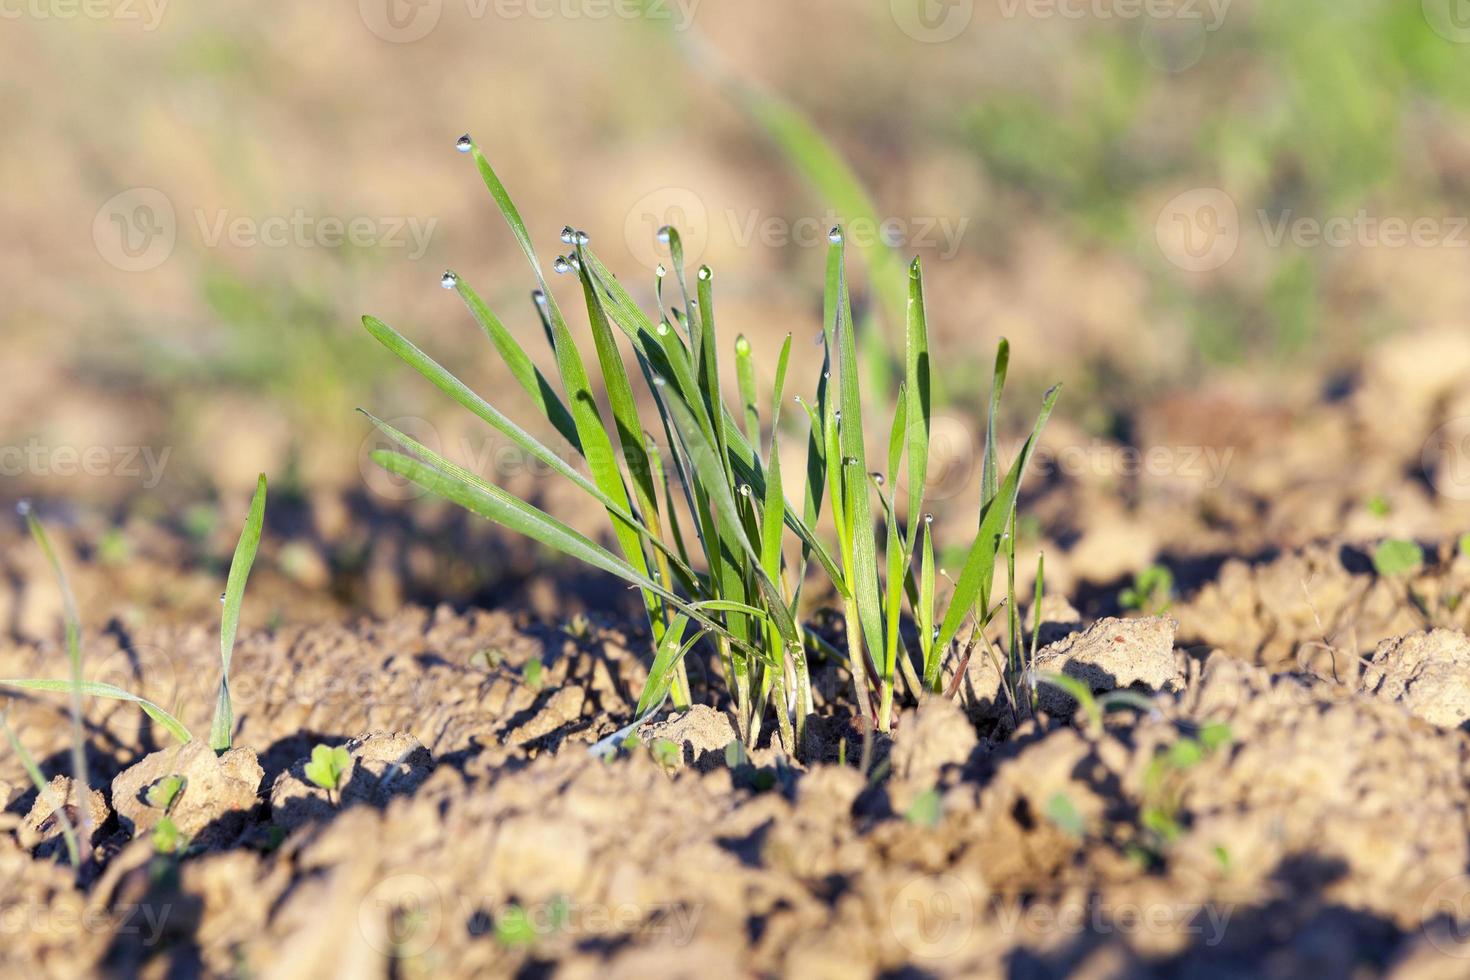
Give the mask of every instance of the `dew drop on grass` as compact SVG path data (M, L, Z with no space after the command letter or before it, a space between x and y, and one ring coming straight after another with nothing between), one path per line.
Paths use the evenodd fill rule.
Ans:
M834 422L840 423L842 419L842 411L837 409L834 413Z
M661 263L655 268L655 275L661 279L667 276L667 268Z
M698 271L698 280L707 282L712 279L712 269L707 265L702 265Z
M668 226L663 226L658 231L656 235L658 241L662 244L669 244L671 239L672 229Z
M445 289L455 289L459 280L457 274L452 271L445 271L441 277L441 287Z
M871 472L870 476L877 486L881 487L884 486L886 481L884 475L880 472Z
M560 233L560 240L565 244L569 245L574 243L576 239L576 232L570 225L566 225Z
M32 506L30 501L26 499L22 499L14 506L18 515L24 517L30 514Z
M565 256L558 255L553 262L553 270L558 274L566 274L570 272L572 267L568 260Z
M219 597L221 604L225 603L227 595L227 593L222 592Z
M538 289L533 291L531 295L534 303L540 308L545 309L548 304L547 298L544 292Z
M829 241L833 244L840 244L844 237L842 229L840 225L831 228L828 235Z
M924 524L929 525L933 523L934 518L932 513L925 513L923 516Z
M571 254L567 258L572 269L580 271L582 267L580 260L575 254Z
M457 139L455 146L456 150L461 153L468 153L473 147L473 138L467 133Z
M574 238L575 244L586 247L590 242L590 236L584 231L578 229L575 233Z
M831 375L830 371L824 371L822 375L823 380L830 380Z
M660 336L667 336L670 328L667 321L660 321L656 327L657 331Z
M751 351L751 346L744 334L739 334L736 340L736 348L737 352L743 355L748 355Z
M742 496L749 497L751 493L751 488L749 484L742 483L739 487L739 491Z
M844 457L843 464L846 466L854 466L858 464L859 460L853 456Z

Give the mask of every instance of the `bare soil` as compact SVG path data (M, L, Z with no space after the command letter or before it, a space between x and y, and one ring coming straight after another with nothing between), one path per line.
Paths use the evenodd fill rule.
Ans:
M1027 508L1040 517L1051 585L1041 661L1104 691L1123 686L1150 697L1153 710L1117 709L1099 730L1058 696L1040 717L1016 719L997 693L993 665L974 659L955 702L936 699L905 711L892 738L866 739L852 722L848 677L836 664L818 665L819 714L797 759L775 746L740 753L713 678L694 672L700 709L645 725L631 744L603 759L587 750L629 721L645 672L646 638L622 619L618 601L588 600L557 578L525 580L499 608L403 605L377 617L350 612L342 588L311 588L268 565L253 584L234 668L238 747L227 757L176 746L129 705L90 702L86 714L97 857L77 881L59 846L59 826L10 753L0 754L0 906L4 973L254 976L952 976L1461 977L1470 971L1470 603L1470 561L1455 545L1470 516L1435 432L1458 419L1453 377L1398 358L1375 358L1345 383L1287 392L1203 393L1157 404L1135 420L1135 444L1233 451L1214 485L1181 472L1117 472L1055 465L1034 482ZM88 617L88 673L175 706L194 732L207 731L218 659L214 570L184 561L165 540L120 568L97 559L85 520L62 533ZM12 637L0 647L0 676L62 676L51 586L18 534L0 552L0 607ZM48 775L68 771L64 698L15 697L8 716ZM174 772L190 776L172 816L194 843L182 856L156 854L147 788ZM1118 589L1153 560L1174 569L1179 596L1157 617L1119 608ZM1370 554L1389 535L1420 540L1426 563L1405 578L1377 575ZM348 746L351 776L333 793L306 780L303 766L315 744ZM78 787L60 779L55 794L79 813ZM1085 443L1058 425L1053 448Z

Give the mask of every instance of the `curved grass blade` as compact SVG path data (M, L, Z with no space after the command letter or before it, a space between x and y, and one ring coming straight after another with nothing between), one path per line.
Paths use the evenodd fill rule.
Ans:
M927 477L930 434L932 393L927 328L927 320L920 261L916 256L910 267L905 348L905 367L904 398L906 402L905 447L908 465L908 522L907 549L911 554L915 543Z
M66 574L42 524L31 510L29 504L24 504L23 511L28 528L51 568L62 596L65 637L71 679L69 689L72 727L71 761L73 777L80 787L90 788L86 757L82 713L83 682L82 674L81 625L77 604ZM81 807L80 857L84 862L90 855L92 829L90 807Z
M261 473L228 573L221 625L221 645L222 671L215 712L209 738L210 747L218 753L231 749L234 725L234 719L229 688L229 673L246 583L256 556L263 526L267 487L266 477Z
M193 739L186 726L166 710L153 702L106 683L83 680L79 686L83 695L137 704L149 717L160 724L182 743L187 743ZM68 680L38 679L0 679L0 685L23 690L50 692L69 692L76 686Z

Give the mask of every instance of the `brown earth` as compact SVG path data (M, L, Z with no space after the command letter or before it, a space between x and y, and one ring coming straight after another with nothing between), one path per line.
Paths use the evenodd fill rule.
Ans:
M955 704L939 699L905 711L891 740L865 740L852 723L849 681L839 664L816 665L817 715L800 759L774 746L740 753L709 667L695 664L696 711L658 719L606 758L587 750L629 722L645 672L647 637L619 619L620 606L553 575L524 578L499 609L403 606L400 580L387 614L358 618L335 570L307 585L281 559L290 531L272 527L233 664L237 748L226 756L175 744L130 705L90 701L86 715L97 851L80 878L66 867L51 799L78 812L76 787L61 778L39 799L13 753L1 753L0 966L6 973L303 976L555 975L570 976L1463 976L1470 967L1470 622L1470 562L1455 542L1470 523L1453 467L1454 376L1428 376L1408 362L1378 358L1342 390L1204 395L1159 404L1136 420L1134 447L1233 449L1215 485L1185 470L1129 473L1055 460L1028 493L1049 569L1039 669L1072 675L1100 694L1121 685L1150 698L1151 711L1124 704L1097 727L1049 688L1035 717L1006 708L992 662L972 658ZM86 515L57 528L87 616L87 673L171 705L196 735L207 731L217 679L217 572L163 532L123 565L100 560ZM12 637L0 648L0 677L64 675L53 586L27 542L6 531L0 604ZM65 697L33 694L13 697L7 718L48 776L69 771ZM1174 569L1178 596L1158 618L1120 609L1119 588L1154 560ZM1378 575L1370 555L1385 536L1413 537L1425 545L1424 566L1404 577ZM164 815L147 791L173 773L188 779L168 815L187 841L164 854L150 832ZM351 766L335 791L313 785L304 768L315 744L347 746ZM412 548L412 537L388 526L374 547ZM417 589L455 578L429 561ZM1058 425L1052 447L1080 444Z

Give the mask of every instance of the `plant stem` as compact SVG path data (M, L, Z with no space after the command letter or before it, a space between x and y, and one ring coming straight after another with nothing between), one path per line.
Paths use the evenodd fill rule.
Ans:
M870 724L873 716L873 712L865 662L866 654L863 648L861 628L858 612L856 598L850 595L844 599L844 610L849 657L849 664L854 684L857 703L865 724Z

